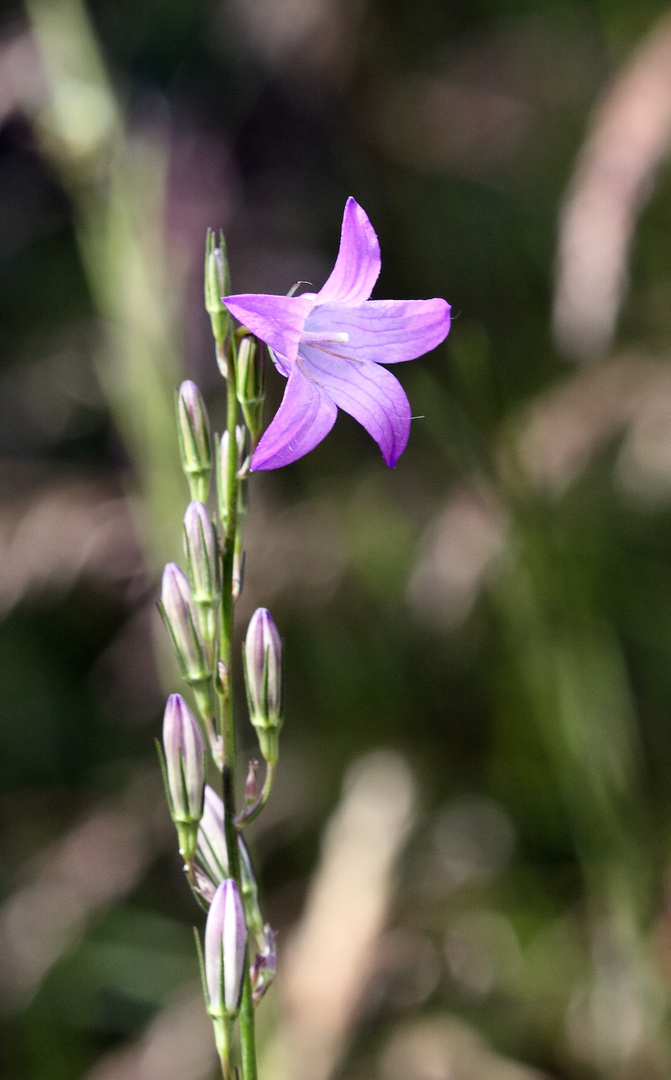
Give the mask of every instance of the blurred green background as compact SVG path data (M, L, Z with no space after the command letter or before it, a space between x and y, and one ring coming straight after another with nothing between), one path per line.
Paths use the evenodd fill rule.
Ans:
M407 452L391 472L366 434L345 414L319 449L286 470L253 477L240 631L257 604L270 607L286 642L286 718L277 790L251 837L268 918L279 931L280 977L258 1012L263 1080L528 1080L541 1077L655 1080L671 1076L671 175L671 12L660 2L529 0L132 0L35 0L1 6L0 73L0 1076L11 1080L203 1080L216 1075L190 934L198 917L181 873L153 752L166 691L179 686L154 606L162 561L177 557L187 490L177 467L173 391L185 374L199 382L220 431L225 402L201 295L205 227L225 229L235 291L287 292L298 279L320 286L332 268L346 196L363 204L380 237L383 266L376 297L446 297L456 318L445 345L397 371L416 415ZM279 403L284 382L270 371L266 417ZM240 715L242 770L255 741Z

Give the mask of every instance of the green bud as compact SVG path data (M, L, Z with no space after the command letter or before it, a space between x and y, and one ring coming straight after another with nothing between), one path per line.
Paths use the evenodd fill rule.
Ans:
M247 334L241 341L238 349L237 364L237 396L240 403L247 426L253 438L257 439L261 431L262 425L262 414L265 395L264 384L264 368L262 351L255 338Z
M243 652L244 668L250 719L257 731L261 752L268 763L276 764L278 757L278 735L284 719L283 712L282 643L275 623L267 609L259 608L254 612L247 631Z
M197 611L199 626L206 642L211 646L216 638L217 622L216 615L220 600L220 564L218 540L214 526L206 508L201 502L193 501L188 506L184 519L183 540L192 595Z
M219 241L217 245L214 230L208 229L206 237L205 278L205 306L211 320L213 336L218 344L223 344L226 338L230 322L230 315L221 298L230 294L230 281L225 242L223 232L219 232Z
M187 380L180 387L177 398L178 435L180 455L183 470L188 480L192 499L205 503L208 497L210 476L212 469L212 457L209 418L201 393L194 382Z
M239 518L245 517L248 507L248 492L247 479L248 459L250 454L248 429L238 424L235 432L236 446L236 470L239 479L237 513ZM225 431L221 437L218 450L217 461L217 478L218 508L220 519L225 527L228 513L229 432Z

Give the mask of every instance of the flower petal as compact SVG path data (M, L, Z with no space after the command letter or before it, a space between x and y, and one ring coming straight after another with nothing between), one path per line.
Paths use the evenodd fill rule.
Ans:
M333 271L317 296L316 303L334 302L356 304L368 300L379 275L381 263L378 238L364 210L350 197L346 204L343 219L339 251Z
M450 329L450 307L442 298L426 300L395 301L391 300L371 301L353 306L337 303L319 304L310 314L305 325L305 333L341 332L350 335L346 345L333 347L339 352L355 358L386 364L414 359L431 350L443 341Z
M291 463L309 452L326 436L333 426L337 415L337 407L315 382L305 376L298 366L293 364L280 408L262 438L253 456L251 466L252 470L266 470L278 468Z
M377 442L387 465L393 467L407 444L410 429L411 411L407 397L398 380L384 368L367 361L355 361L335 355L330 349L314 346L301 346L301 354L304 370L338 406L356 419Z
M293 297L258 294L241 294L222 298L227 308L250 332L268 344L271 348L291 362L295 359L300 335L314 302L314 295Z

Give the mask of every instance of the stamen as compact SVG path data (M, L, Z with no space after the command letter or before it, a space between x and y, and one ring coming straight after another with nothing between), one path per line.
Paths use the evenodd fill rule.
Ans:
M311 347L312 347L337 358L343 359L359 365L363 365L363 361L351 356L329 349L324 344L310 343ZM301 338L301 344L305 342Z

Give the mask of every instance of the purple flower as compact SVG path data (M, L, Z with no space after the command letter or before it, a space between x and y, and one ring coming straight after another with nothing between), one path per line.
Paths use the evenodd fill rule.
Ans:
M313 449L331 431L339 407L354 417L376 440L388 465L394 466L408 441L411 413L408 399L395 377L380 365L414 359L432 349L445 339L450 327L450 308L443 299L397 301L368 299L381 269L378 239L364 210L350 196L345 207L339 253L332 273L319 293L305 293L299 296L239 295L224 298L227 308L246 328L270 346L278 371L289 379L281 406L258 446L252 460L252 469L271 469L287 465Z

